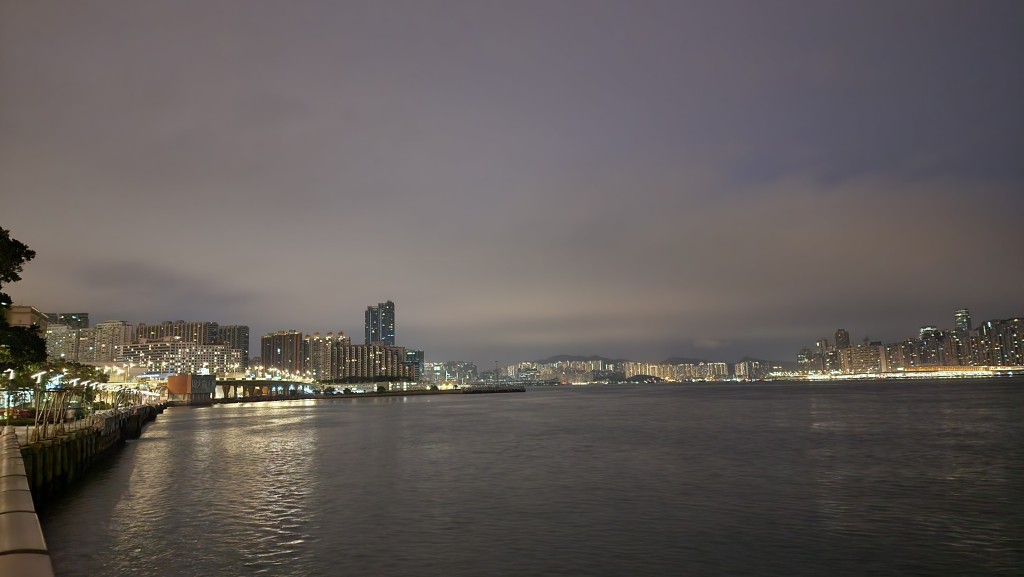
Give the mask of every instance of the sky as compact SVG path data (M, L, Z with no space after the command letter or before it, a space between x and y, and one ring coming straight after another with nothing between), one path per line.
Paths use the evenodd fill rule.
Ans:
M1016 0L791 1L573 0L457 1L0 1L0 225L37 252L17 283L4 287L16 301L49 312L88 312L93 323L111 319L150 323L179 319L250 325L256 355L259 335L278 330L343 331L362 343L364 308L386 300L395 301L397 344L425 350L429 361L470 360L484 367L566 353L657 362L671 356L733 361L745 356L793 361L798 350L845 327L853 338L890 341L914 336L921 325L952 326L953 310L968 307L976 321L1024 315L1024 3Z

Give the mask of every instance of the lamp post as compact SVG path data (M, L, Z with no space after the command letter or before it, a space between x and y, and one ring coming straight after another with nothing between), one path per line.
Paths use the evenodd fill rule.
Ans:
M15 373L14 369L7 369L1 372L5 372L9 375L6 393L5 422L9 425L11 416L11 395Z

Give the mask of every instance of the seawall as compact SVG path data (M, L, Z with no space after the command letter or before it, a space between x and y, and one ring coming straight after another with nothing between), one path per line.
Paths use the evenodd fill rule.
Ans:
M13 428L9 426L4 428L0 441L0 577L52 577L54 573L46 544L36 511L20 446Z
M48 502L68 489L87 472L89 468L127 440L139 438L145 424L155 419L158 412L162 412L162 408L145 405L129 409L92 414L88 426L53 435L25 444L21 449L26 473L32 496L37 508L44 507Z

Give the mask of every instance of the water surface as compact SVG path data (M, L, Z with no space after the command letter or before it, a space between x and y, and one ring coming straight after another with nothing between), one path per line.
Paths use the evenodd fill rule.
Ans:
M816 384L659 385L538 388L519 394L300 401L170 409L75 491L43 514L43 524L58 575L367 575L371 576L588 575L991 575L1024 573L1024 381L982 381Z

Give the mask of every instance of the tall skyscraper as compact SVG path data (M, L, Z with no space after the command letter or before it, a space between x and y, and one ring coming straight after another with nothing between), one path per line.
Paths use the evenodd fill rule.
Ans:
M954 330L961 333L966 333L970 331L971 327L971 319L969 309L960 309L955 311L954 316Z
M845 329L841 328L836 331L835 338L836 348L841 350L843 349L850 348L850 339L848 331Z
M379 343L383 343L391 346L395 346L395 304L390 300L374 306L368 306L365 313L365 344Z
M367 306L365 313L365 326L364 324L365 335L364 340L367 345L380 341L379 322L379 306Z

